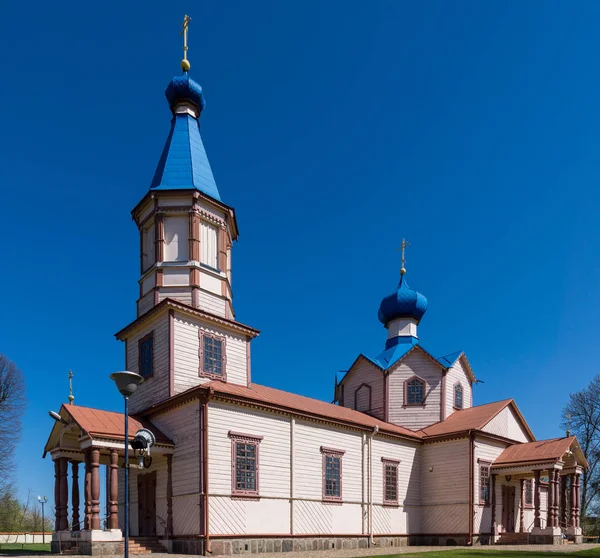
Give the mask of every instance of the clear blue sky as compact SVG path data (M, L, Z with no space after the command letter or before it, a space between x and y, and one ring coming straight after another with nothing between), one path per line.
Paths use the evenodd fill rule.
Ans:
M424 2L334 0L151 2L2 2L0 6L0 167L2 256L0 350L19 365L27 378L29 404L17 456L19 488L53 496L52 465L40 456L52 423L46 412L67 400L67 369L74 370L76 403L120 411L121 399L107 375L123 367L123 348L112 335L135 317L140 242L129 212L148 188L169 128L170 114L163 92L181 60L179 26L184 13L191 14L190 45L191 74L204 88L208 106L202 116L202 133L223 200L236 208L241 232L233 257L235 304L238 319L263 331L253 343L253 380L320 399L331 399L334 371L346 369L361 351L375 355L384 346L385 330L377 320L378 302L397 285L401 237L409 238L408 280L430 299L419 333L425 346L440 355L464 348L481 384L475 388L475 403L514 397L539 439L559 435L559 415L570 391L582 388L598 370L600 159L600 5L593 2Z

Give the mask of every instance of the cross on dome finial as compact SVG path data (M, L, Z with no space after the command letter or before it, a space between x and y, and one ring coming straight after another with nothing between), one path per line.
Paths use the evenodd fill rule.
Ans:
M568 411L567 416L566 433L566 437L570 437L571 433L571 413L569 412Z
M74 398L73 393L73 388L72 383L73 373L70 369L69 372L68 376L69 380L69 395L68 397L70 405L73 405Z
M189 24L192 18L186 14L183 21L180 36L183 35L183 59L181 62L181 67L184 72L188 72L191 66L187 58L187 53L188 47L187 43L188 31Z
M400 274L403 275L406 273L405 262L405 249L410 246L409 242L405 239L403 237L400 248L397 250L401 251L401 267Z

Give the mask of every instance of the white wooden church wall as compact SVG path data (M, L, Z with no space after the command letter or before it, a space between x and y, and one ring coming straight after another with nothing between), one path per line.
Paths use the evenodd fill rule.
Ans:
M521 442L527 442L530 440L519 423L513 411L510 407L506 407L487 424L482 430L489 433L498 435L503 437Z
M454 387L458 382L463 387L463 408L468 408L472 406L472 388L465 370L460 359L446 372L446 399L445 404L446 418L450 416L455 410L454 407Z
M174 390L176 394L210 380L209 378L199 377L199 353L200 343L199 334L200 330L226 337L225 349L226 353L226 362L225 366L227 383L247 385L247 341L245 336L236 334L213 325L206 324L194 318L175 312L174 329Z
M199 487L199 456L198 452L200 431L199 418L199 402L196 400L162 414L152 416L152 422L175 443L172 466L173 508L174 536L197 535L200 527L199 506L200 502ZM164 516L166 520L166 506ZM164 479L166 487L166 475Z
M383 420L384 418L384 379L383 372L367 361L362 358L352 369L347 379L344 380L343 387L344 392L343 399L343 407L355 408L355 396L356 392L363 383L368 384L371 388L370 402L371 414Z
M405 358L391 373L388 380L389 397L388 401L390 422L415 430L423 428L440 420L441 387L442 367L416 348L412 353ZM427 381L427 385L425 393L426 397L425 406L404 406L404 382L415 375Z
M140 385L135 394L131 396L129 405L130 413L134 414L154 404L167 398L169 394L168 337L168 313L164 312L156 321L141 328L129 337L126 342L126 370L139 373L139 340L150 333L154 334L153 346L154 352L154 371L153 376Z
M468 533L469 523L469 485L468 481L469 453L469 439L463 439L424 444L421 449L422 454L421 465L421 479L422 511L421 520L423 533L440 534L449 534Z
M373 528L374 534L404 534L421 532L421 450L417 444L376 436L373 441ZM401 460L398 466L398 506L383 505L384 493L384 471L382 458Z
M491 533L491 505L485 506L480 504L480 467L479 460L492 463L502 452L509 445L497 442L476 438L474 442L474 458L475 462L473 480L474 512L474 533ZM496 519L497 523L501 523L502 504L501 487L503 480L503 476L497 476L496 481ZM469 471L465 467L464 471Z

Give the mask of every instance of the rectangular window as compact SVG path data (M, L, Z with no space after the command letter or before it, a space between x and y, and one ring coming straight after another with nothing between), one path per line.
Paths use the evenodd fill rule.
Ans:
M463 389L461 385L460 384L456 384L454 390L454 407L457 409L462 409L463 407Z
M218 269L218 228L214 225L202 220L200 222L200 241L201 257L200 262L203 264L215 269Z
M405 385L406 395L406 405L420 405L424 403L425 386L425 382L419 378L415 377L406 381L406 387Z
M321 451L323 455L323 501L342 501L342 457L345 451L321 447Z
M399 461L390 459L382 458L383 466L383 479L384 483L383 488L384 500L383 504L398 504L398 467Z
M225 338L202 331L200 331L200 350L199 348L200 366L199 375L226 380L225 367L226 360L225 349Z
M139 373L144 379L151 377L153 374L153 333L150 334L140 339L138 348L139 352L138 365Z
M524 482L524 505L527 507L533 507L533 479L526 479Z
M263 437L249 434L236 433L230 431L229 436L232 441L232 494L244 496L258 496L259 492L259 444Z
M490 463L484 462L480 462L479 490L480 490L479 499L480 504L490 504Z

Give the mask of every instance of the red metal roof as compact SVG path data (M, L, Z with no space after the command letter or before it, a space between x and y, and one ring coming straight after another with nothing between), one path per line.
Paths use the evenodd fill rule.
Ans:
M61 409L71 416L81 429L86 432L93 438L101 438L124 439L124 414L73 405L63 405ZM157 428L147 421L138 419L130 416L128 426L128 431L131 439L140 428L147 428L153 432L156 438L157 443L162 444L172 444L174 443Z
M571 446L577 439L573 436L546 440L519 444L507 447L494 462L494 466L504 464L527 463L538 461L549 461L561 459Z

